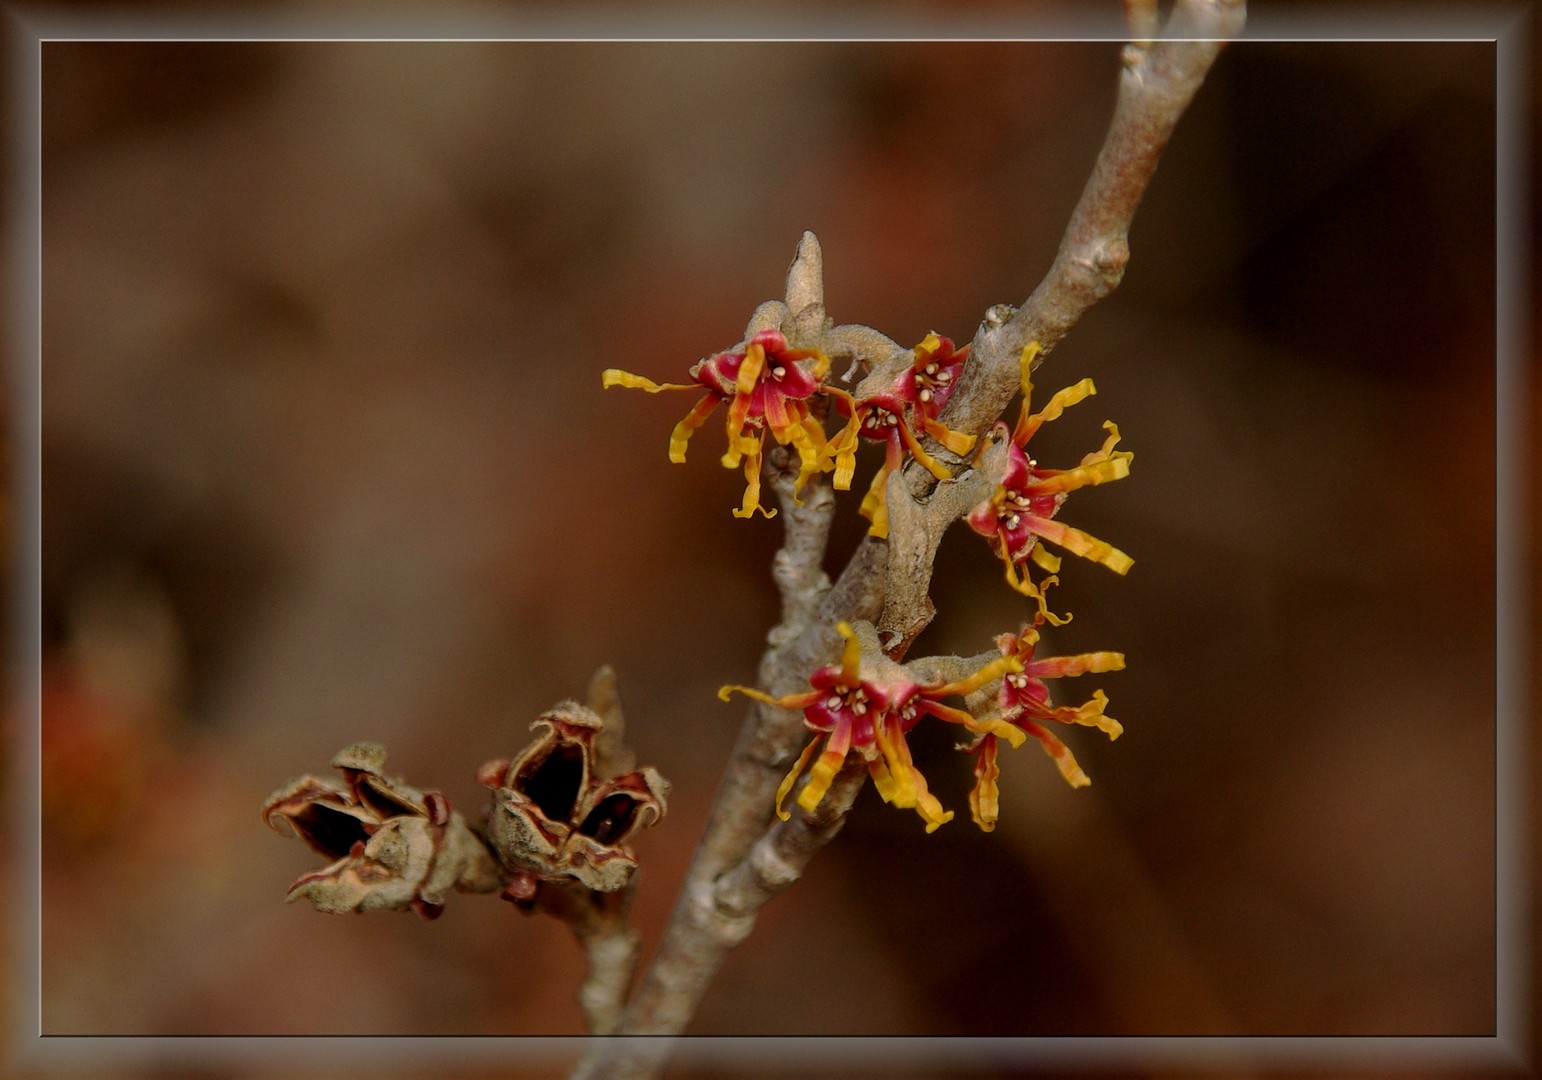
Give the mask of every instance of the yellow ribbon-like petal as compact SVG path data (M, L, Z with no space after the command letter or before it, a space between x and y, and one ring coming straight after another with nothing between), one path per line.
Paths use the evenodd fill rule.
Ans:
M951 452L961 457L969 453L974 447L977 441L975 436L952 430L933 418L922 417L922 425L925 432Z
M991 661L967 677L927 690L928 695L939 697L969 694L1009 672L1018 672L1022 670L1022 662L1015 656L1002 656Z
M886 503L886 484L890 469L886 461L875 475L859 509L859 513L872 522L868 534L878 539L888 539L888 519Z
M736 389L739 396L747 399L754 389L764 367L765 357L764 347L757 343L750 343L747 347L736 376Z
M892 783L890 795L886 800L898 808L912 808L916 806L917 792L915 777L917 771L910 760L903 734L893 729L891 721L888 717L874 725L875 742L888 768Z
M741 507L732 511L733 516L740 519L752 517L757 510L767 519L774 518L778 511L774 509L768 510L760 504L761 476L762 458L761 454L762 446L761 439L747 439L742 441L744 449L743 462L746 487Z
M810 417L805 415L794 430L789 431L788 439L799 452L800 470L793 489L794 501L799 501L799 496L808 480L824 468L824 430Z
M837 632L844 640L841 664L843 682L853 686L859 682L861 648L855 632L848 622L842 621L837 624Z
M921 446L902 416L897 424L901 438L911 455L938 480L950 480L952 476L948 469L926 452Z
M1025 668L1033 678L1075 677L1088 673L1100 673L1123 670L1125 666L1125 655L1117 652L1100 651L1069 656L1044 658L1031 661Z
M1036 361L1043 351L1040 341L1034 340L1024 347L1020 356L1020 383L1024 398L1024 405L1026 409L1031 389L1031 371Z
M1051 519L1030 515L1023 515L1029 529L1039 536L1077 555L1099 563L1123 576L1133 565L1133 559L1121 551L1083 531L1062 524Z
M1083 458L1081 464L1086 464L1115 457L1123 457L1127 463L1133 460L1133 453L1128 451L1115 452L1114 448L1119 442L1121 438L1117 425L1112 421L1104 421L1102 427L1109 433L1099 450L1091 452Z
M807 766L823 737L816 736L807 745L792 769L783 780L777 791L774 805L777 816L784 821L790 819L790 811L784 810L783 805L788 794L801 774Z
M1050 574L1057 574L1061 567L1061 559L1048 551L1043 545L1035 544L1030 548L1029 556L1035 564Z
M623 370L613 368L602 371L602 387L607 389L619 386L625 388L640 389L650 393L656 393L669 390L679 390L702 389L701 384L662 384Z
M998 718L978 718L963 710L941 705L934 702L927 702L924 707L926 711L946 721L956 723L977 734L990 734L1007 740L1014 749L1022 745L1026 738L1024 732L1014 725Z
M993 737L987 736L981 744L975 770L977 780L968 797L972 819L982 831L992 832L999 817L999 788L997 783L1000 773L997 757L997 744Z
M895 781L881 757L867 761L867 766L870 776L873 780L875 788L884 802L892 804L896 786Z
M716 694L720 701L728 702L732 694L737 693L764 704L791 709L804 709L824 695L819 691L809 691L777 697L768 694L756 688L734 684L721 686Z
M1057 392L1041 411L1033 414L1021 416L1014 432L1013 439L1020 446L1026 444L1043 424L1059 418L1067 408L1097 393L1092 378L1084 378L1078 382Z
M846 753L833 750L825 750L814 763L809 775L809 779L798 796L797 803L805 812L813 813L827 792L835 776L844 764Z
M696 403L691 410L672 430L669 442L669 458L672 463L685 463L687 445L694 432L701 427L718 405L718 398L709 394Z
M1109 700L1102 690L1095 690L1091 700L1069 711L1072 722L1084 726L1095 727L1108 735L1111 741L1117 739L1123 732L1122 725L1116 720L1106 715L1105 711Z
M924 779L917 771L915 776L921 786L916 798L916 809L925 822L925 831L929 834L933 833L942 825L952 820L955 815L952 811L944 811L938 799L925 789Z
M1111 458L1097 460L1065 470L1056 471L1036 478L1024 486L1024 490L1037 494L1049 494L1073 491L1085 487L1111 482L1129 476L1130 457L1116 455Z
M1063 778L1073 787L1084 787L1090 785L1090 779L1080 767L1068 747L1055 735L1032 720L1024 720L1023 724L1033 736L1039 740L1045 751L1055 762Z
M1002 561L1005 567L1005 577L1011 589L1037 602L1037 615L1056 626L1064 626L1072 620L1072 614L1068 613L1062 617L1050 611L1047 605L1047 590L1050 585L1058 583L1058 577L1052 575L1045 578L1041 584L1036 587L1024 567L1023 572L1019 575L1019 567L1006 552L1003 545ZM1032 550L1036 551L1040 547L1036 544Z

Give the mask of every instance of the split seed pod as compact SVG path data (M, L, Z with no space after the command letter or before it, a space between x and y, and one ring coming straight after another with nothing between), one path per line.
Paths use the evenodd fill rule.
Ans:
M385 749L377 743L360 742L341 750L330 762L343 773L343 783L307 775L272 793L262 810L265 822L280 832L279 820L287 822L294 834L331 864L301 876L291 887L285 900L309 899L320 912L337 913L410 908L425 918L437 918L449 891L491 891L503 884L503 876L486 847L439 791L422 791L384 775Z
M610 760L600 751L605 724L596 713L573 702L563 702L532 723L536 738L515 758L490 761L478 771L478 781L495 791L487 832L489 841L513 876L511 899L528 899L537 881L575 881L598 892L612 892L623 888L636 870L636 857L626 843L635 833L664 817L669 784L652 766L611 775L613 770L630 763Z

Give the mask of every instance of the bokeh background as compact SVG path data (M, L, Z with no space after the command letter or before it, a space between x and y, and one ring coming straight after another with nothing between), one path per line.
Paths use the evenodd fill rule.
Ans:
M714 699L720 683L749 681L776 603L767 572L779 525L731 518L742 483L717 465L717 427L702 431L685 466L666 461L666 435L691 398L600 391L608 365L674 381L697 357L735 344L755 303L776 296L803 228L823 241L829 312L911 343L931 329L967 341L988 305L1022 300L1048 266L1111 114L1119 46L1106 44L52 43L43 46L43 1030L57 1034L576 1034L580 954L563 928L479 896L454 899L442 919L325 917L281 898L313 856L258 820L267 792L362 737L386 743L392 769L478 812L477 764L522 746L529 721L608 662L618 670L634 746L675 783L668 820L641 839L640 930L656 943L743 712ZM957 819L934 836L866 791L848 828L731 958L691 1030L716 1034L1486 1034L1495 1028L1494 50L1489 44L1251 44L1228 50L1181 126L1132 229L1129 274L1040 369L1045 393L1091 374L1100 393L1042 433L1041 461L1074 461L1114 418L1137 456L1131 480L1076 496L1065 517L1135 556L1126 580L1069 559L1058 596L1078 617L1050 639L1053 652L1122 649L1130 668L1067 689L1105 688L1125 736L1068 735L1094 786L1072 792L1036 750L1005 757L1001 827L984 837L966 820L970 765L943 731L917 731L921 768ZM978 652L1025 615L981 541L961 528L943 544L934 595L942 614L914 652ZM853 495L831 549L833 571L862 534Z

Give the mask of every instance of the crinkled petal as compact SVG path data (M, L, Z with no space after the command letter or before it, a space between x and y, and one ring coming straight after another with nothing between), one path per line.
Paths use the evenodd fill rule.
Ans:
M860 677L860 669L861 647L854 630L848 622L842 621L837 624L837 632L844 640L841 664L841 678L847 685L856 686Z
M824 429L799 409L800 414L785 430L773 432L782 444L792 443L799 456L799 474L794 484L794 498L796 502L806 482L823 468Z
M827 792L835 776L843 766L850 747L851 735L850 727L839 726L828 736L825 749L814 762L809 772L809 779L798 796L797 803L805 812L813 813Z
M669 460L676 463L685 463L687 445L694 432L701 427L716 408L719 402L718 398L710 394L703 397L672 430L669 442Z
M872 522L868 534L878 539L888 539L888 519L886 501L886 486L890 468L886 462L876 473L859 509L860 513Z
M1044 470L1022 489L1032 495L1053 494L1072 491L1085 487L1111 482L1128 476L1130 459L1121 455L1117 455L1111 458L1098 460L1066 470Z
M998 781L1000 773L997 757L997 743L994 737L986 736L979 749L975 769L976 783L970 793L969 802L972 820L985 832L993 831L999 816L999 792Z
M764 366L766 355L763 344L758 341L752 341L747 346L736 376L736 389L739 396L748 399L760 377Z
M924 776L915 766L903 733L899 730L892 719L878 726L876 741L887 767L888 783L880 782L877 772L873 772L876 787L891 805L901 808L915 808L926 824L926 830L929 834L953 818L953 812L944 811L939 801L929 792Z
M901 438L914 459L930 472L937 480L949 480L952 475L947 468L930 455L923 449L906 422L901 417L898 427Z
M1002 656L986 664L966 678L946 683L934 688L926 688L926 693L933 697L960 696L969 694L1009 672L1022 671L1022 665L1016 656Z
M888 719L875 725L875 743L887 767L892 783L890 795L886 800L898 808L912 808L916 805L917 791L915 780L918 771L913 766L904 737Z
M867 767L876 789L883 801L892 805L897 786L891 773L881 757L867 762Z
M743 464L746 486L741 507L731 511L733 516L740 519L752 517L757 510L767 519L774 518L778 512L775 508L768 510L760 504L762 460L762 443L758 439L753 442L753 448L745 446L743 457Z
M809 778L796 800L798 806L808 813L813 813L826 794L835 776L844 764L845 754L826 749L816 760L809 772Z
M731 453L736 445L745 438L744 431L745 423L750 411L752 400L749 394L736 393L730 402L725 422L725 429ZM725 460L725 466L730 467L734 466ZM749 436L758 439L759 435Z
M786 776L778 788L774 804L777 816L784 821L789 820L791 812L784 809L783 805L797 779L807 767L822 739L822 736L815 736L807 745L792 769Z
M1021 416L1014 431L1013 440L1019 446L1026 444L1043 424L1059 418L1067 408L1096 393L1094 381L1090 378L1084 378L1078 382L1057 392L1039 413Z
M794 421L789 415L787 399L784 394L768 387L763 396L763 411L767 424L781 444L787 442L786 433Z
M1055 719L1096 728L1108 735L1111 741L1118 738L1123 732L1122 724L1105 714L1109 699L1102 690L1096 690L1089 701L1078 707L1055 709Z
M944 811L939 800L926 789L924 777L916 770L915 777L918 788L915 807L925 823L925 831L929 834L934 832L942 825L952 820L955 815L952 811Z
M1021 725L1033 736L1039 740L1045 751L1055 762L1062 776L1073 787L1084 787L1090 785L1090 779L1079 766L1069 748L1055 735L1041 725L1031 720L1024 720Z
M1010 556L1003 553L1002 558L1005 568L1005 578L1010 587L1022 595L1036 602L1038 616L1056 626L1064 626L1072 620L1071 612L1061 616L1050 611L1047 604L1047 591L1050 585L1057 584L1059 579L1053 575L1047 576L1038 586L1034 583L1024 567L1012 560ZM1038 550L1037 543L1032 550Z
M1126 451L1115 452L1114 448L1119 442L1121 437L1117 425L1112 421L1104 421L1102 427L1109 433L1100 449L1090 453L1083 458L1081 464L1086 464L1115 457L1124 457L1127 462L1133 461L1133 453Z
M1024 518L1030 530L1039 536L1077 555L1099 563L1120 574L1125 574L1133 565L1133 559L1118 549L1082 531L1062 524L1051 519L1025 514Z
M1061 559L1046 549L1043 545L1036 544L1029 550L1029 556L1035 564L1050 574L1057 574L1061 567Z
M1033 678L1073 677L1088 673L1100 673L1121 670L1125 668L1125 655L1117 652L1100 651L1061 657L1054 657L1032 660L1023 665L1023 673Z
M672 390L701 390L700 384L662 384L623 370L613 368L602 371L602 386L607 389L619 386L625 388L640 389L650 393Z
M952 430L933 418L923 416L920 421L925 432L951 452L959 456L967 455L974 447L977 441L975 436Z
M788 709L802 709L811 705L822 696L820 691L811 691L775 697L753 687L731 684L719 688L717 695L720 701L727 702L733 693L738 693L760 703Z
M919 708L945 721L956 723L977 734L987 734L1006 739L1015 749L1025 741L1025 735L1019 728L1001 719L992 717L978 718L967 712L930 701L924 701Z

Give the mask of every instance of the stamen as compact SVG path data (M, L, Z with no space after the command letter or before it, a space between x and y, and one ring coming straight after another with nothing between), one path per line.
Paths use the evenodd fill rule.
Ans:
M898 417L892 413L885 413L885 423L889 426L897 426L898 422Z
M778 365L771 368L771 373L773 377L779 379L783 377L786 372L784 367Z
M825 701L827 709L834 710L840 708L843 700L838 696L832 696Z
M932 391L927 388L922 388L919 392L918 397L921 402L930 402L933 397Z
M946 383L951 382L952 373L947 371L940 371L935 377L937 382Z
M937 363L931 362L926 365L924 370L927 375L937 376L939 369Z

